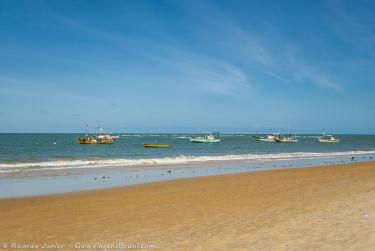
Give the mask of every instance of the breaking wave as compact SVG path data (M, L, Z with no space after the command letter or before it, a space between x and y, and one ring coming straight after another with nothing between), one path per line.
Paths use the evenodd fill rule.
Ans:
M269 161L288 160L329 158L375 154L375 151L349 151L347 152L330 152L324 153L302 152L287 153L265 154L254 154L232 155L210 156L184 156L159 158L141 159L111 159L89 160L61 160L41 162L27 162L6 164L0 163L0 173L4 173L21 171L44 170L57 170L62 169L85 168L117 167L164 165L170 165L196 163L212 162L219 161Z

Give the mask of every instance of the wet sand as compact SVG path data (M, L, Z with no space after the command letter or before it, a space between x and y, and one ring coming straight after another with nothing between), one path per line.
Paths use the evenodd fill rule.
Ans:
M58 195L0 200L0 250L4 243L23 245L29 244L42 245L46 244L63 245L63 249L68 250L86 245L87 249L95 249L92 245L150 244L161 250L372 250L375 246L375 162L359 163L315 168L285 169L219 176L203 177L118 188Z

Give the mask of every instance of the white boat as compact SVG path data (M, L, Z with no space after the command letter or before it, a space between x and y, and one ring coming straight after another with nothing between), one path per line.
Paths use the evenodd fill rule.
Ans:
M296 135L292 134L287 135L289 136L284 136L278 135L274 138L275 142L280 143L294 143L298 142L297 137L296 139Z
M119 136L114 136L111 134L99 134L95 136L97 138L95 139L104 140L110 140L114 141L119 138L117 137Z
M203 136L190 137L190 142L195 143L219 143L221 140L218 135L218 133L214 133L214 134L203 135Z
M275 133L272 135L268 135L264 137L262 136L253 136L257 141L268 142L275 142L275 137L277 137L277 135L280 135Z
M319 142L324 143L338 143L340 140L331 135L327 134L322 133L324 134L319 138Z

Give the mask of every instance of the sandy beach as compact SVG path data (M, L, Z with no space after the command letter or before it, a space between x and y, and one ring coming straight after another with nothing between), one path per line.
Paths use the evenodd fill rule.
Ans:
M195 178L118 188L58 195L0 200L0 249L25 248L21 245L54 245L65 250L80 249L97 249L108 247L107 245L130 245L141 248L152 247L163 250L372 250L375 246L375 161L325 167L264 171L241 174Z

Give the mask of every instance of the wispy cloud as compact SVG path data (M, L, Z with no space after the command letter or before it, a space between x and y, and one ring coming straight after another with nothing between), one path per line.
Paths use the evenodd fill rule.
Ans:
M368 7L365 2L357 3L353 6L348 6L341 2L331 2L330 8L331 6L332 18L331 27L333 31L342 41L355 47L360 50L365 51L368 55L369 51L373 56L375 52L375 32L374 25L375 19L373 14ZM357 13L353 8L361 10L359 15L355 13Z
M52 15L50 17L58 22L76 30L83 32L85 33L83 34L89 34L96 37L97 38L106 40L118 43L122 43L130 41L128 39L121 35L105 31L89 25L83 24L72 19L67 18L62 16Z
M342 90L341 83L337 80L334 72L320 66L322 62L315 62L305 58L303 54L304 48L298 46L298 44L291 40L286 36L282 34L275 23L270 23L265 20L260 20L262 29L257 29L250 26L245 27L235 20L236 18L217 8L212 4L198 4L200 8L194 8L198 11L204 12L205 19L220 33L220 43L225 45L226 54L232 55L235 60L240 61L248 67L289 85L304 83L314 85L320 88L330 89L339 92Z
M259 39L252 35L246 32L239 27L235 25L231 28L231 29L234 34L235 32L236 37L234 38L238 39L242 46L240 47L242 51L243 52L252 60L265 66L272 67L276 64L275 63L274 57L267 48L264 47L263 43L261 43Z
M285 38L278 36L278 40L273 42L280 44L272 47L266 41L270 39L258 35L256 36L244 31L239 25L232 24L231 31L235 34L234 38L237 39L238 47L248 59L248 62L252 62L251 66L257 70L278 80L287 83L294 83L303 82L315 85L319 87L340 91L343 89L331 74L326 72L319 68L317 64L308 63L302 56L297 53L302 50Z
M327 73L322 70L317 66L314 67L313 65L307 63L301 59L297 57L290 52L289 55L285 57L287 63L285 66L287 71L292 75L295 80L299 81L303 81L317 85L323 88L332 89L338 92L342 91L342 87L338 82L334 80L334 77Z
M225 95L232 95L242 88L250 88L246 74L240 68L229 62L213 57L204 55L200 53L193 52L170 45L162 44L152 41L152 43L142 42L135 47L131 47L132 52L159 63L172 69L183 77L184 81L192 85L202 88L206 91L213 93ZM124 50L128 50L127 45L133 40L123 37L122 35L101 30L97 28L81 24L78 22L62 17L56 17L56 20L71 27L89 34L123 46Z
M308 60L299 52L304 50L281 34L272 37L272 28L276 32L277 28L268 23L271 34L264 35L260 32L245 29L225 13L220 12L212 6L205 5L206 24L217 26L222 34L227 34L223 38L227 45L223 47L228 55L232 55L234 60L229 57L212 56L180 48L174 44L161 44L155 41L150 42L138 41L134 38L125 37L120 34L106 31L62 17L57 17L56 20L75 29L82 31L87 34L121 45L124 50L131 48L132 52L160 63L177 72L189 80L191 84L195 84L213 93L232 94L243 88L249 88L249 73L241 66L234 62L239 61L248 68L255 70L289 85L302 83L311 84L321 88L329 89L339 92L343 88L334 73L322 68L319 62L312 62ZM208 29L205 35L209 37L215 32ZM214 45L217 41L211 41Z
M185 83L198 86L202 90L208 91L214 93L226 95L232 95L244 88L249 88L248 79L245 73L239 68L234 65L219 59L210 57L203 55L190 52L182 51L175 49L170 49L169 51L165 51L163 55L154 55L150 54L149 57L157 62L158 62L177 72L183 78Z

